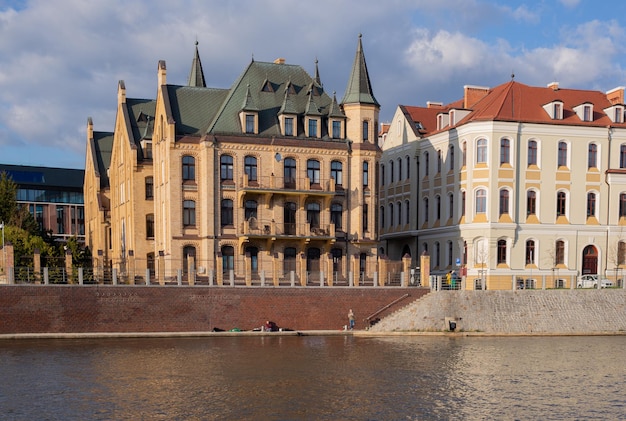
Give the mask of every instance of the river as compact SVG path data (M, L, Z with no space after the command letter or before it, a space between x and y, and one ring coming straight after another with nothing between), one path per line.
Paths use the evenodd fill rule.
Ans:
M2 420L432 420L501 420L626 419L626 336L562 337L461 337L429 336L378 337L327 336L248 336L242 337L8 340L0 341L0 414Z

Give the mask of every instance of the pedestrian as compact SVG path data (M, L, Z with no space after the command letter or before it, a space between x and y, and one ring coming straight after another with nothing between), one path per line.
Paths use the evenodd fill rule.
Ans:
M448 286L448 288L451 288L452 275L452 271L449 271L446 275L446 282Z
M349 327L352 331L355 325L355 316L352 309L350 309L348 315L349 323Z
M454 290L456 289L456 274L451 271L450 271L451 289Z

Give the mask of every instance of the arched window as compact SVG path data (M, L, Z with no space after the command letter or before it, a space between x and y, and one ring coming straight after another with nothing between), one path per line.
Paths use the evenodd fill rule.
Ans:
M565 249L565 245L564 241L560 240L557 240L555 244L555 264L564 264Z
M154 238L154 214L147 214L146 217L146 236L149 240L150 239Z
M597 145L594 143L590 143L588 147L588 168L597 168Z
M363 164L363 187L368 187L369 183L369 163L366 161L364 161Z
M380 206L380 217L379 215L380 221L380 228L381 230L385 228L385 210L384 206Z
M407 180L410 179L410 163L411 165L410 157L408 156L406 156L406 178Z
M621 193L619 197L619 218L626 217L626 193Z
M500 164L509 164L510 162L510 140L506 138L502 138L500 142Z
M557 194L557 198L556 213L557 217L566 215L566 193L564 192L558 192Z
M311 159L307 161L307 176L309 179L311 185L320 185L320 162L316 160Z
M295 202L285 202L283 211L284 217L284 230L286 235L296 235L296 211L297 207Z
M453 262L453 245L452 241L448 241L447 244L447 264L448 266L452 266Z
M463 142L462 145L462 166L465 167L467 162L467 142Z
M389 213L389 226L390 228L394 226L394 205L395 204L391 203L388 205Z
M449 201L448 208L448 212L449 218L453 218L454 216L454 194L452 193L451 192L448 196Z
M398 179L399 181L402 180L403 173L402 162L402 158L398 158L397 160L398 166Z
M258 180L257 175L257 158L252 156L246 156L244 159L244 169L245 173L248 177L248 181L256 182Z
M424 152L424 176L427 177L428 177L429 173L429 154L428 152Z
M436 199L436 219L438 222L441 218L441 198L440 196L436 196L435 201Z
M596 215L596 194L590 191L587 195L587 210L586 208L587 217L592 217Z
M509 191L506 189L501 189L500 191L499 212L500 215L508 214L509 212Z
M342 186L343 183L342 178L342 163L339 161L332 161L331 164L331 179L332 177L335 181L336 186Z
M487 207L487 193L485 189L478 189L476 192L476 214L482 214L486 213Z
M191 200L184 200L183 203L183 225L186 227L191 227L196 225L195 202Z
M442 160L443 162L442 156L442 152L443 151L439 150L437 152L437 173L440 174L442 170Z
M530 264L534 264L535 262L535 244L534 240L528 240L526 241L525 254L525 262L527 265Z
M191 156L186 155L182 157L182 181L195 181L195 158Z
M409 200L405 200L405 225L408 225L410 222L410 202Z
M258 248L256 247L250 246L245 248L245 251L246 255L249 255L251 266L251 270L253 274L257 274L258 272Z
M428 222L429 220L429 200L426 196L423 200L424 218L424 222Z
M222 155L220 158L220 177L221 181L233 181L233 157L229 155Z
M153 200L154 196L154 184L153 177L149 176L145 178L145 199L148 200Z
M620 160L619 165L620 163L620 168L626 168L626 144L622 144L620 147Z
M558 143L558 166L561 167L566 167L567 165L567 156L568 152L567 143L562 141Z
M476 158L476 162L479 163L487 163L487 140L485 139L479 139L477 142Z
M455 152L454 145L450 145L449 148L449 170L451 173L454 169L455 161Z
M535 215L536 213L536 192L532 190L527 191L527 210L526 208L527 215Z
M223 199L221 203L221 227L227 226L231 226L234 224L233 215L234 217L233 209L234 211L233 205L233 201L230 199Z
M506 240L502 239L499 239L497 243L497 263L500 264L506 264L507 254L507 244Z
M193 257L195 261L196 252L196 248L192 246L188 245L183 247L183 263L182 267L183 273L187 274L189 271L189 260L192 256Z
M384 186L385 184L385 166L386 165L382 164L380 166L380 174L381 186Z
M283 266L283 270L285 274L285 278L291 271L296 272L296 249L292 247L288 247L284 249Z
M434 252L435 256L434 257L435 262L435 267L439 267L441 263L440 258L440 244L439 242L435 242L434 247Z
M389 160L390 174L390 183L394 183L395 179L394 174L395 170L394 169L394 162L392 159L390 162Z
M246 200L245 203L245 208L244 210L245 214L245 218L246 220L250 220L250 218L254 218L258 219L257 212L258 207L258 203L256 201L252 200Z
M320 228L320 204L316 202L312 202L307 204L307 222L310 226L310 228Z
M537 142L531 139L528 143L528 166L535 165L537 165L537 157L538 149Z

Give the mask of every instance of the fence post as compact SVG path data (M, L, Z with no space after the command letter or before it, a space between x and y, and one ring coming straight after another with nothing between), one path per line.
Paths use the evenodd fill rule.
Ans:
M48 267L44 267L43 269L44 283L46 285L50 284L49 283L49 271Z
M112 283L113 285L117 285L118 284L118 280L117 278L118 272L117 268L113 268L112 271Z
M406 280L405 272L401 272L400 275L400 283L402 287L406 287L407 285L405 284Z
M354 278L353 276L354 274L351 270L348 274L349 284L350 287L354 286Z
M290 271L290 281L291 287L294 287L295 285L295 273L294 271Z
M15 267L9 267L8 270L8 282L9 284L13 284L15 283L14 268Z
M323 287L324 285L324 271L320 271L320 287Z
M146 269L145 278L145 283L146 285L150 285L150 269Z
M214 275L215 273L213 269L210 269L208 272L209 282L209 286L213 286L214 284Z
M265 271L263 270L260 271L260 276L261 286L264 287L265 285Z
M177 269L177 283L180 287L182 284L182 269L178 268L180 269Z
M229 272L230 286L233 287L234 287L235 283L234 276L234 270L232 269L230 269Z
M374 287L378 287L379 286L378 281L378 272L374 272L373 275L373 285Z
M84 283L83 277L84 273L84 269L81 267L79 267L78 270L78 281L79 285L83 285Z

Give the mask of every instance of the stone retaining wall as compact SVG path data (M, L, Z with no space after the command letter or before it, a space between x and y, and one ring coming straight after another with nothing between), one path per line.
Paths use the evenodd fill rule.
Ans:
M622 289L611 289L593 290L529 290L507 291L445 291L433 292L393 313L371 328L374 332L397 331L439 331L450 330L449 320L456 321L456 331L495 333L536 333L577 334L611 332L626 332L626 291Z

